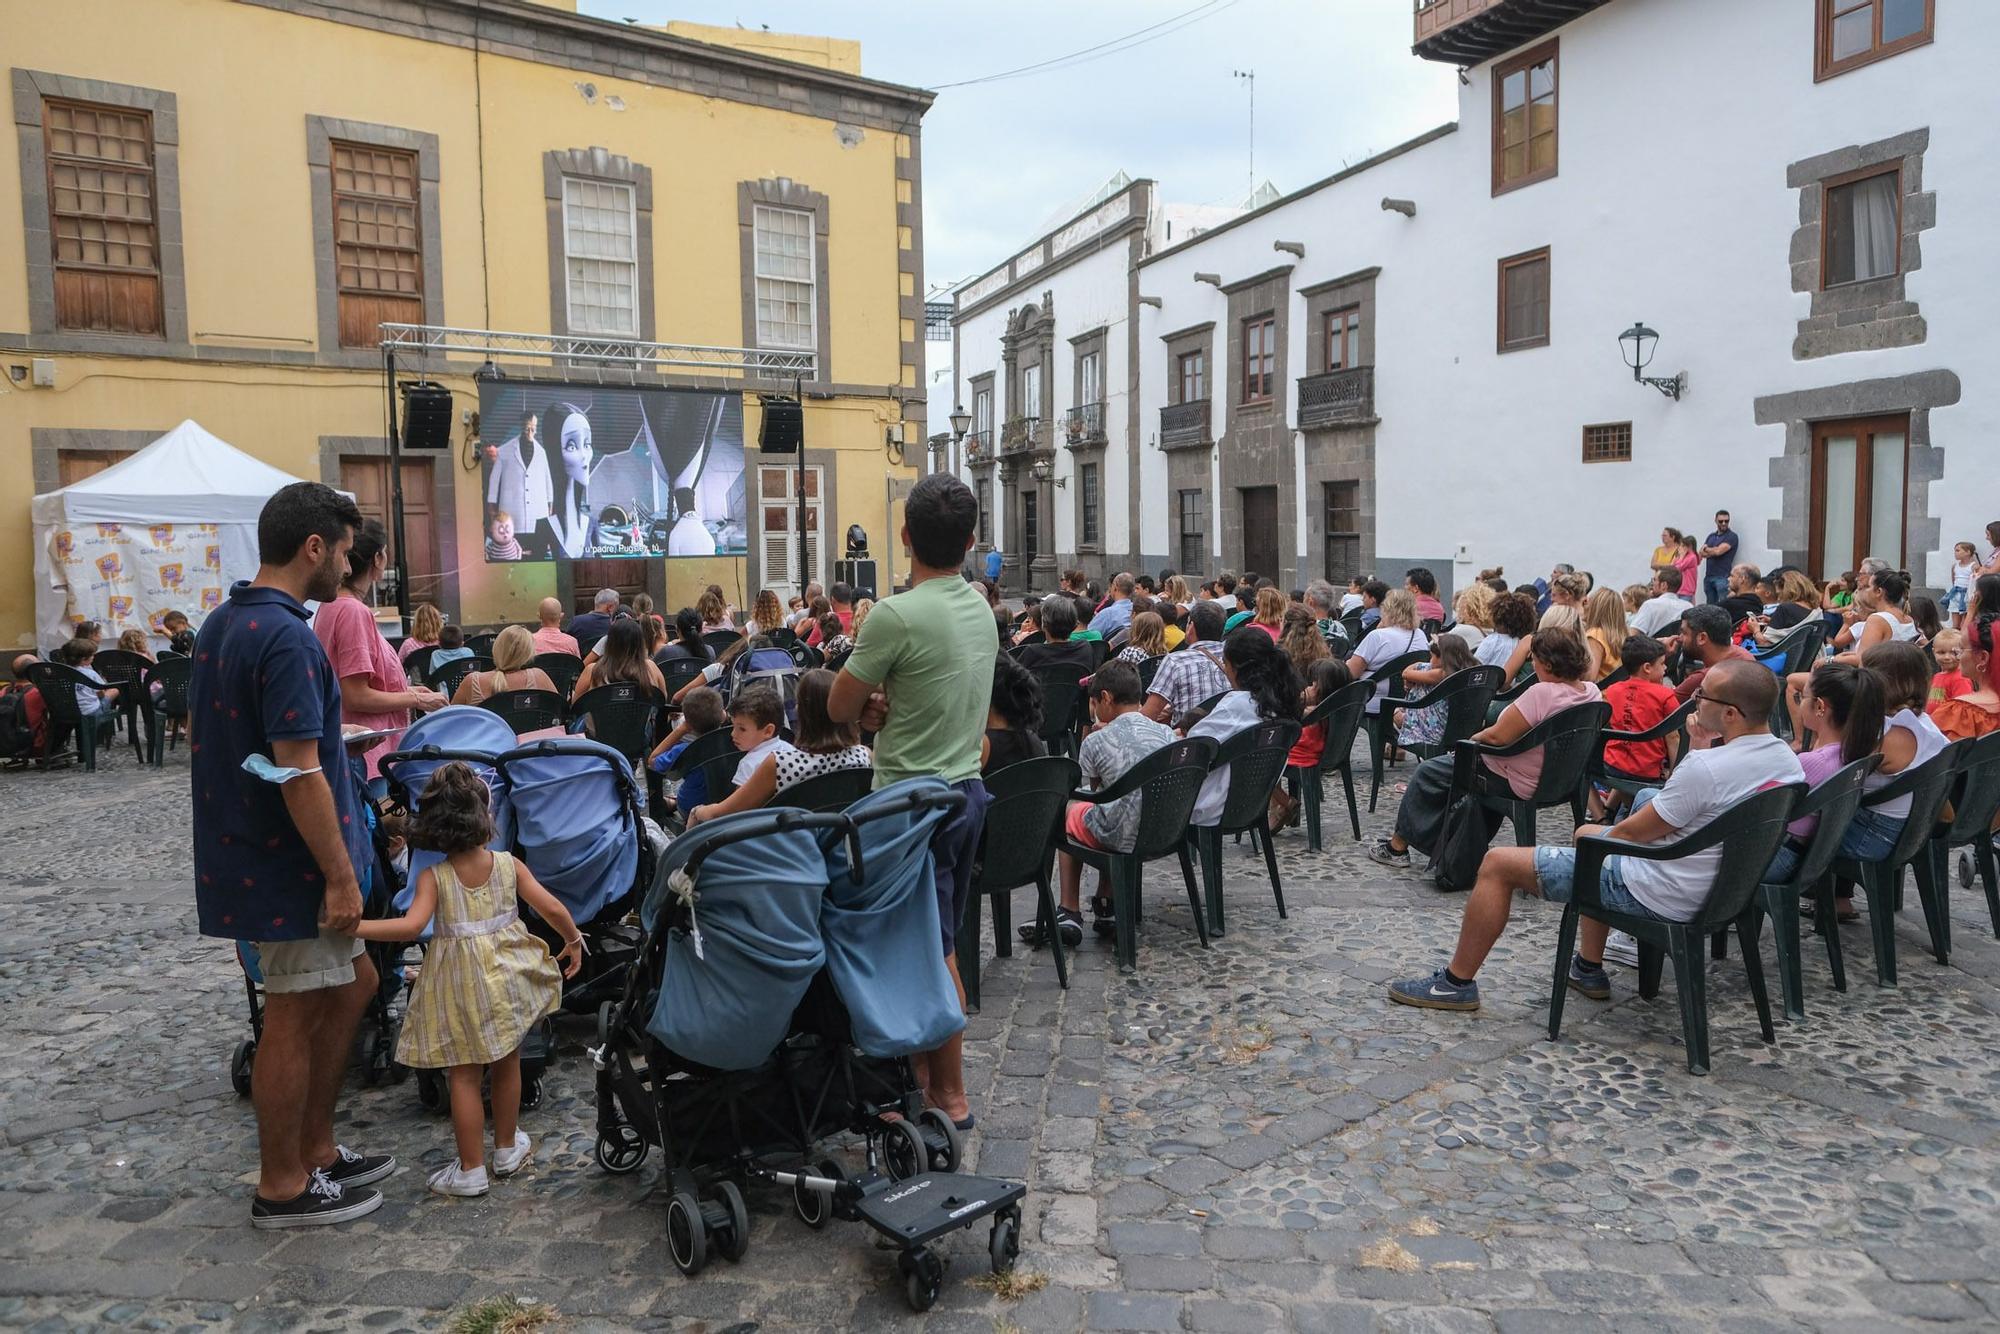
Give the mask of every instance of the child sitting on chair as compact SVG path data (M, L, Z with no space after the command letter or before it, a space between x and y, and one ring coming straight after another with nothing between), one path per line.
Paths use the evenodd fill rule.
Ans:
M1478 665L1466 640L1456 635L1440 635L1430 642L1431 658L1428 665L1414 665L1404 670L1403 678L1412 707L1396 710L1393 720L1398 727L1398 744L1416 746L1435 746L1442 740L1448 720L1449 707L1425 707L1414 703L1456 672Z
M726 725L727 718L721 694L713 688L702 686L688 692L681 702L681 719L650 755L649 764L655 773L666 774L694 741ZM668 809L692 809L706 801L705 777L697 770L684 776L674 796L665 799Z
M793 749L780 733L786 717L784 705L777 691L767 686L755 685L738 691L728 703L733 742L742 756L732 779L734 788L741 791L774 754ZM719 801L691 808L684 805L689 829L713 817L762 803L747 801L727 807Z
M453 1196L480 1196L488 1192L481 1079L489 1073L494 1136L493 1175L508 1178L528 1163L534 1145L518 1127L521 1085L519 1050L528 1031L561 1006L561 976L574 976L581 963L583 940L568 910L510 855L486 848L493 835L489 789L466 764L445 763L431 776L408 834L412 845L445 854L445 861L419 874L408 913L396 918L361 920L354 931L361 940L415 941L436 916L433 938L411 996L395 1057L406 1066L447 1069L456 1157L428 1177L431 1192ZM517 902L524 902L558 934L564 945L556 959L519 919Z
M471 649L465 646L463 628L456 624L445 624L440 632L438 647L431 653L430 670L434 673L448 663L475 656Z
M861 743L858 722L834 723L826 708L836 674L826 669L811 669L800 678L797 695L798 729L795 742L772 748L728 798L697 813L703 819L764 806L789 789L809 779L844 770L873 768L872 750Z
M1623 732L1644 732L1662 723L1680 704L1673 690L1665 684L1665 645L1649 636L1634 634L1625 639L1620 660L1629 675L1603 691L1603 700L1612 707L1607 729ZM1604 746L1604 763L1613 774L1638 786L1655 786L1662 782L1678 748L1679 736L1673 735L1646 742L1611 741ZM1603 820L1616 791L1593 784L1589 801L1591 819Z

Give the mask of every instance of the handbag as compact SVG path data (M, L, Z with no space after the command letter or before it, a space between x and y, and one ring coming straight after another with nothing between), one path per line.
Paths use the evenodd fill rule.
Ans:
M1449 891L1469 890L1475 881L1495 828L1476 793L1464 793L1452 799L1442 821L1431 868L1432 879L1439 889Z

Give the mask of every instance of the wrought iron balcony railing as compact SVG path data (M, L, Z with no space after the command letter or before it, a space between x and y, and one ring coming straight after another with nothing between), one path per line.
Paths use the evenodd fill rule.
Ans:
M1211 400L1205 398L1162 406L1159 436L1159 447L1164 450L1199 447L1205 447L1211 443Z
M1298 378L1298 426L1307 430L1345 424L1362 423L1376 418L1373 397L1373 366L1358 366Z
M1066 412L1064 419L1065 443L1072 447L1103 444L1105 440L1105 405L1101 402L1074 406Z

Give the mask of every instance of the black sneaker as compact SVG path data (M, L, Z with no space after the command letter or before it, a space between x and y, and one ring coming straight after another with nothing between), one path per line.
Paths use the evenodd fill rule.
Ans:
M1573 953L1568 973L1567 983L1570 988L1592 1000L1605 1000L1610 997L1611 991L1607 974L1601 963L1593 965Z
M382 1195L371 1187L344 1188L318 1171L310 1175L307 1187L296 1197L287 1201L269 1201L260 1196L254 1197L251 1213L253 1227L263 1229L302 1227L341 1223L362 1217L378 1209L384 1201Z
M394 1172L397 1164L393 1156L385 1154L367 1155L357 1153L343 1145L336 1145L336 1160L319 1170L334 1183L343 1187L365 1186L385 1178Z
M1065 948L1075 948L1080 945L1083 938L1083 928L1080 913L1058 907L1056 922L1057 932ZM1043 948L1047 942L1041 923L1037 922L1017 927L1017 935L1022 942L1032 948Z

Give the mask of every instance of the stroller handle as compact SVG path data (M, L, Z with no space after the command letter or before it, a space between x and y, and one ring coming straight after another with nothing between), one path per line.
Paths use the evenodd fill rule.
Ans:
M680 866L691 876L697 874L700 866L707 856L720 848L777 832L820 829L841 831L848 844L850 862L859 867L861 857L857 832L852 821L839 812L816 813L790 808L771 808L758 813L759 819L742 821L740 816L727 817L741 822L720 835L704 841Z
M408 808L413 794L395 771L401 764L419 762L461 762L481 765L494 769L498 769L498 756L491 752L442 748L435 745L426 745L413 750L400 750L383 757L379 766L388 780L399 805Z

